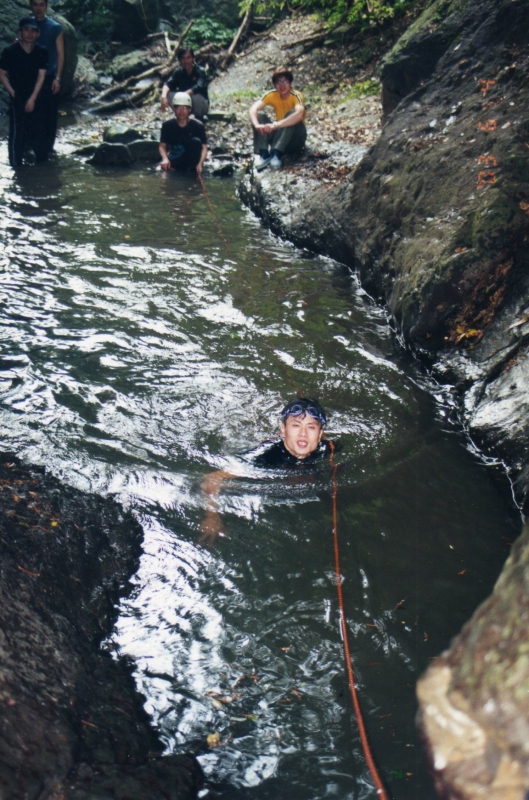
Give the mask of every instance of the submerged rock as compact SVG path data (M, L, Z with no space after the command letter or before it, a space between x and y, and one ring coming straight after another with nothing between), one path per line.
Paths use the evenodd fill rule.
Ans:
M133 162L133 158L127 145L123 144L117 144L105 143L98 146L92 158L87 162L97 166L131 166Z
M0 651L0 795L11 800L36 800L45 796L76 800L92 798L132 798L156 800L192 800L202 782L200 766L190 757L161 758L162 746L150 728L142 697L135 691L130 665L100 649L101 640L110 633L116 616L116 603L129 590L128 578L137 568L143 531L133 517L114 502L61 485L41 469L24 467L13 456L0 457L0 544L1 558Z
M529 783L529 665L527 638L527 622L529 618L529 525L515 543L512 552L491 596L476 612L450 647L428 670L419 682L417 690L420 708L419 724L426 742L433 774L440 796L449 800L526 800Z
M155 162L160 160L159 146L158 142L153 140L142 139L129 142L128 147L130 153L134 161L151 162Z

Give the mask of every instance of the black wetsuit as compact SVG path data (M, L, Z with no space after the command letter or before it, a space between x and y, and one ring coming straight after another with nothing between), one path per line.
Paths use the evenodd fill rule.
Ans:
M310 466L329 457L331 453L331 443L327 440L321 440L316 449L310 455L303 459L299 459L294 456L286 449L283 439L279 437L264 442L259 446L244 454L244 459L252 462L255 466L260 467L281 469L285 468Z

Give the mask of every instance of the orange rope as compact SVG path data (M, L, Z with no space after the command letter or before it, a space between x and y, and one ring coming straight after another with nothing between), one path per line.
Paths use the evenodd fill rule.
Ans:
M379 797L383 800L388 800L388 796L377 769L369 744L356 688L350 651L342 588L342 581L339 550L337 518L337 483L336 476L337 466L334 459L334 443L329 441L331 452L331 460L332 472L331 476L332 494L333 538L334 543L335 575L340 615L340 622L348 681L364 756Z

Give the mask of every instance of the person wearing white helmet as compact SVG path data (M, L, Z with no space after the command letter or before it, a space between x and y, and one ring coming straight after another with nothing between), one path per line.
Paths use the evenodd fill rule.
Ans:
M201 174L203 165L207 156L207 139L204 124L196 119L189 119L192 111L192 103L190 95L185 92L176 92L173 98L173 104L175 118L162 124L159 148L161 159L160 166L164 171L175 170L183 172L195 172Z

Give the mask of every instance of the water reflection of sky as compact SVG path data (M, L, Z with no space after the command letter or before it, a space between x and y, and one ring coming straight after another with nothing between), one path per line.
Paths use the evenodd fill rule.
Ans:
M208 191L230 243L226 252L197 182L143 170L95 170L62 156L56 164L1 179L3 271L0 287L0 416L5 446L81 488L113 495L135 511L145 530L144 554L131 597L124 602L111 645L135 658L137 681L169 752L193 748L207 773L229 798L366 798L372 795L347 697L338 629L330 533L330 498L328 465L301 479L258 474L247 467L226 485L220 501L228 535L209 550L198 543L204 502L199 485L205 472L225 464L276 430L278 409L297 389L317 395L330 414L329 433L341 439L338 478L344 588L360 691L374 750L385 778L398 798L435 797L420 756L414 725L414 680L489 591L507 551L500 537L517 529L488 473L477 464L417 384L417 374L390 337L384 318L345 270L327 259L311 257L269 235L237 203L231 182L208 180ZM207 747L207 734L218 734L221 747Z

